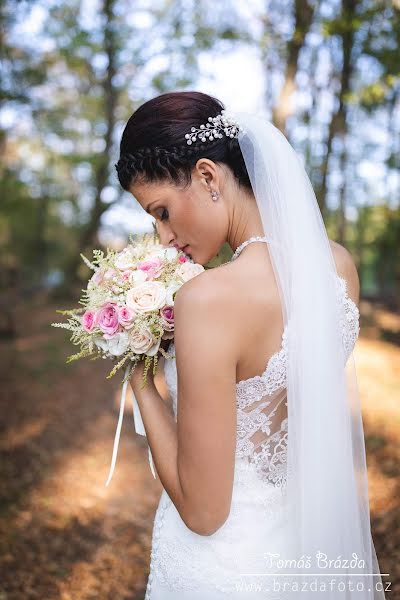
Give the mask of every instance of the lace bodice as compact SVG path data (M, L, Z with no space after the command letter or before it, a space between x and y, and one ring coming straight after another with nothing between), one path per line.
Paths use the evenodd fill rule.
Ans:
M236 458L237 474L247 465L254 469L262 480L282 489L286 486L286 458L288 429L286 384L289 328L287 324L283 332L279 350L270 357L262 374L237 382L236 389L237 423ZM347 294L347 281L343 278L337 275L337 290L340 300L342 337L346 360L350 356L359 334L359 311L357 306ZM175 359L168 359L165 364L165 374L167 386L172 397L175 419L177 415L177 379ZM174 351L174 345L171 341L170 350Z

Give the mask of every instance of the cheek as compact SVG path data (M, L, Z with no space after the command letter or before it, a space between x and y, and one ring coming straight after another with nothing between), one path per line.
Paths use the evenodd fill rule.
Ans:
M201 199L196 198L193 194L189 193L178 200L175 204L171 206L171 229L176 228L178 233L183 237L184 242L186 237L193 242L197 239L209 234L210 228L210 219L209 208L203 204Z
M210 220L209 216L204 209L202 211L201 207L193 207L186 212L184 226L186 231L190 235L190 239L200 239L204 237L209 235L210 231Z
M186 230L191 230L193 226L197 220L197 212L196 208L190 200L191 199L184 199L180 204L171 216L171 223L176 225Z

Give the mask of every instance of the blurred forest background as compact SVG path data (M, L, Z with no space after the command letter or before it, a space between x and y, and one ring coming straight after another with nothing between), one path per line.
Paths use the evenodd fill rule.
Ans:
M355 260L361 281L361 334L355 350L362 400L370 483L371 519L381 571L390 574L393 600L400 597L400 413L399 406L400 374L400 0L221 0L215 3L208 0L2 0L0 17L1 69L0 100L0 362L3 375L0 457L0 600L143 599L148 568L152 522L161 487L148 470L146 443L133 434L132 421L124 422L116 472L108 489L104 487L110 460L120 390L117 383L103 383L108 369L97 363L64 364L72 346L62 333L49 326L59 319L55 309L75 306L89 272L79 255L90 257L94 247L123 247L130 233L152 231L152 221L130 195L120 189L114 168L121 131L132 112L146 100L165 91L196 89L219 97L228 109L261 111L283 131L304 160L330 237L348 248ZM231 249L224 246L209 268L230 257ZM161 373L157 383L167 398Z

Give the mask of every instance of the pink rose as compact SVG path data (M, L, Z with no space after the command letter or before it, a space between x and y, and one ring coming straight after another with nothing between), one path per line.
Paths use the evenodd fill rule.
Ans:
M137 263L137 269L145 272L147 276L147 280L151 280L158 276L161 272L163 267L160 260L156 258L152 259L150 258Z
M126 270L122 272L121 277L122 281L125 282L129 281L130 279L131 273L134 271L130 270Z
M184 255L180 255L182 256L179 256L178 261L181 263L187 262L188 261L188 257Z
M126 306L118 306L117 310L119 323L126 329L130 329L133 325L133 320L134 320L136 316L136 312L131 308Z
M160 310L160 314L167 326L166 329L171 330L173 329L174 321L174 310L173 306L171 306L167 305Z
M85 310L87 311L83 314L82 321L82 325L86 332L91 332L94 326L95 322L95 312L90 310Z
M167 305L160 310L160 316L162 317L163 323L162 325L164 330L163 339L171 339L174 335L174 310L173 306Z
M96 323L105 334L112 335L117 332L119 324L117 307L115 302L107 302L104 306L97 311L96 316Z

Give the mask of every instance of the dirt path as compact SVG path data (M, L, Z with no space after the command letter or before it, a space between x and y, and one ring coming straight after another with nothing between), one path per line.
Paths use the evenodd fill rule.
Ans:
M67 333L49 326L51 322L64 320L54 312L56 307L37 302L33 307L18 306L18 324L20 335L14 344L3 340L0 344L0 362L6 384L3 389L0 453L0 600L143 600L150 556L150 539L155 509L161 492L160 481L153 479L149 466L146 440L134 432L131 403L127 402L116 467L111 484L105 487L110 465L119 405L119 376L112 380L104 380L110 369L107 361L82 361L66 365L64 360L72 352ZM371 513L375 545L382 571L390 573L393 591L387 596L393 600L399 599L400 566L400 411L399 407L400 369L400 349L391 343L379 341L360 338L355 355L362 394L370 483Z

